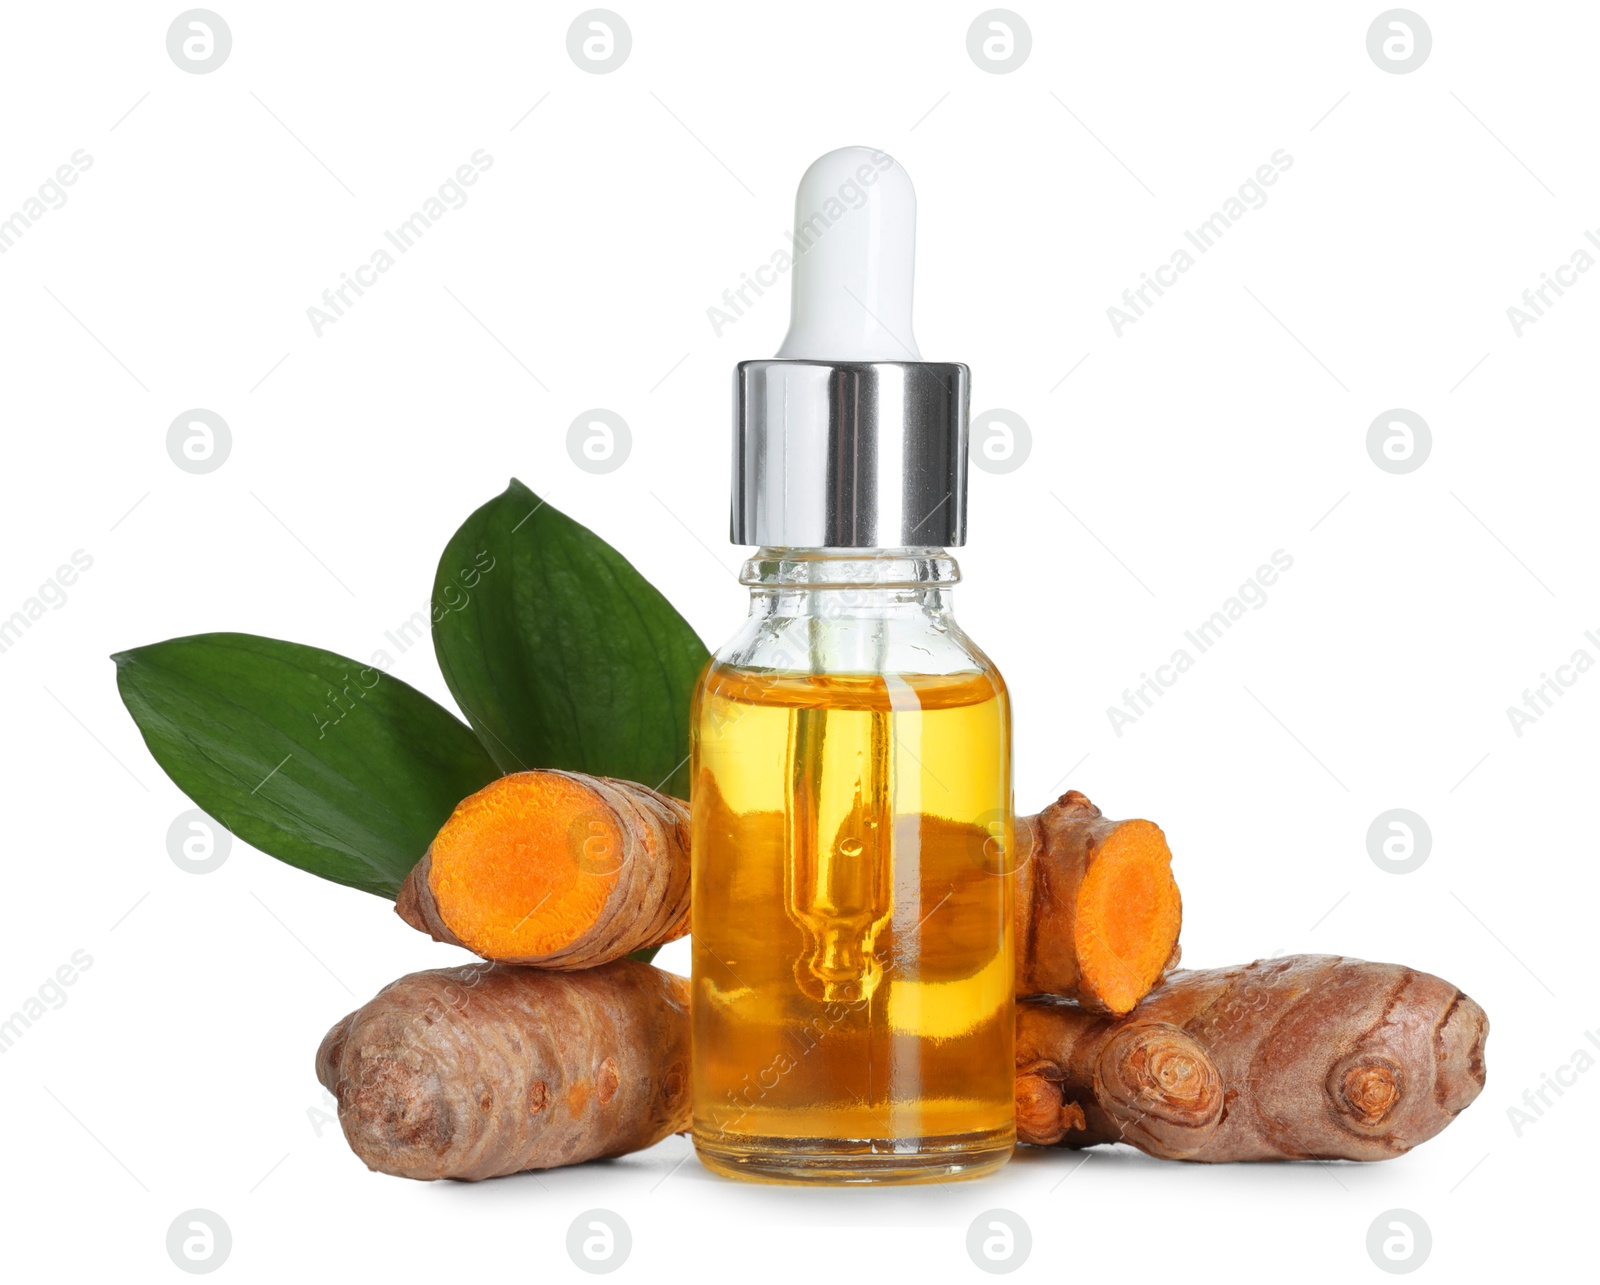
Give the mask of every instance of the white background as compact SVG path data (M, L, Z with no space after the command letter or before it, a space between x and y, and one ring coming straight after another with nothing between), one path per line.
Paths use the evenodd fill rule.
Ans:
M1507 1113L1600 1029L1594 967L1596 671L1518 737L1505 712L1600 629L1594 569L1596 271L1517 336L1505 312L1600 227L1595 138L1600 11L1590 4L1425 5L1433 53L1409 75L1379 70L1365 46L1380 4L1022 4L1033 53L1010 75L981 71L965 47L979 4L616 4L632 30L632 56L613 74L586 74L565 47L579 5L216 3L234 35L229 61L204 76L176 68L164 40L179 5L12 6L0 50L0 218L83 148L94 164L0 259L0 400L7 428L0 617L18 609L79 548L94 564L1 659L7 920L0 941L0 1015L21 1004L79 948L94 964L0 1059L6 1114L4 1263L15 1279L179 1279L163 1245L169 1222L194 1206L221 1214L235 1241L219 1279L584 1279L564 1251L570 1221L603 1206L632 1227L631 1278L816 1280L871 1272L981 1279L963 1251L969 1221L998 1206L1032 1226L1027 1278L1380 1279L1364 1247L1371 1220L1397 1206L1429 1223L1435 1279L1488 1279L1591 1253L1599 1068L1585 1072L1519 1137ZM188 802L154 765L116 695L110 652L194 631L241 629L394 660L393 673L448 702L427 646L397 656L383 635L424 605L439 549L462 518L516 475L620 547L716 646L745 610L725 529L730 367L775 351L787 318L782 284L717 338L705 310L785 242L796 178L816 154L850 142L885 148L910 170L920 197L917 333L925 356L972 366L975 411L1007 407L1032 427L1033 454L1011 474L974 473L958 615L1006 673L1015 696L1018 806L1031 813L1070 782L1117 815L1151 816L1167 829L1186 903L1185 961L1225 965L1281 951L1336 952L1421 966L1467 989L1491 1014L1488 1089L1442 1137L1384 1165L1202 1168L1156 1162L1123 1148L1028 1154L982 1184L858 1192L748 1188L707 1175L681 1138L621 1161L471 1186L373 1176L307 1111L324 1106L311 1058L325 1028L396 975L460 958L403 926L378 899L318 882L240 844L212 875L176 869L164 836ZM1119 737L1105 713L1278 548L1295 559L1268 597ZM305 313L480 147L495 163L421 243L319 338ZM1105 314L1279 148L1294 164L1222 241L1119 338ZM586 475L566 455L567 424L591 406L623 415L635 445L620 471ZM1434 848L1415 874L1380 871L1365 848L1368 823L1393 806L1424 816ZM193 406L221 414L234 438L224 466L196 477L167 458L167 425ZM1392 476L1367 456L1367 425L1394 406L1423 416L1434 444L1421 469Z

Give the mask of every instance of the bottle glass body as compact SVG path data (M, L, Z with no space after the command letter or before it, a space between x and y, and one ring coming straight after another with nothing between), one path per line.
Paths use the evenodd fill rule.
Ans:
M1012 879L1006 857L1013 840L1009 702L999 672L955 624L948 604L956 563L938 550L860 551L763 550L744 568L753 603L744 629L709 663L694 700L692 761L694 1133L701 1160L722 1173L765 1180L839 1182L916 1181L988 1172L1008 1159L1014 1143Z

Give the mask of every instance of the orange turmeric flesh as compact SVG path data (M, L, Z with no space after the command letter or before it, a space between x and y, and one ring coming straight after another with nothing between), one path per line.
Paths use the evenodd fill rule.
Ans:
M457 809L432 843L431 888L443 915L469 950L490 946L499 954L540 957L570 945L595 923L617 879L616 863L605 858L621 847L614 820L600 811L594 793L572 778L551 773L523 773L468 798ZM600 859L585 859L593 851Z
M1170 852L1160 828L1147 820L1130 820L1117 824L1100 845L1078 891L1075 928L1080 990L1096 995L1105 1009L1115 1014L1129 1011L1154 986L1168 964L1178 936L1181 919L1180 897L1170 871Z
M1017 995L1049 994L1074 999L1091 1012L1127 1014L1174 963L1181 922L1181 899L1170 869L1171 853L1161 828L1147 820L1108 820L1081 792L1069 791L1037 816L1018 823L1020 863L1015 911L1018 941L1016 987Z
M576 773L542 770L511 774L496 781L460 803L402 889L395 909L413 926L493 960L569 969L590 967L684 934L688 916L687 809L682 803L635 784Z

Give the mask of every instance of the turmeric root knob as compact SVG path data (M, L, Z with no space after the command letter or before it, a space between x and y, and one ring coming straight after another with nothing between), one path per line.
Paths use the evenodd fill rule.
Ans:
M1338 1111L1354 1124L1375 1128L1383 1123L1403 1096L1405 1080L1403 1067L1391 1058L1379 1055L1360 1055L1352 1065L1337 1065L1329 1075L1327 1090Z
M1203 1129L1220 1118L1225 1100L1217 1068L1208 1055L1177 1028L1160 1023L1119 1027L1109 1039L1098 1060L1096 1086L1099 1099L1121 1105L1124 1115L1138 1115L1138 1123L1151 1130L1159 1124L1173 1124L1184 1130Z
M1125 1014L1155 985L1174 958L1181 922L1181 899L1170 869L1171 853L1160 827L1146 820L1112 821L1078 791L1069 791L1035 817L1018 823L1020 865L1016 899L1017 995L1050 994L1074 998L1089 1010Z
M1225 1110L1225 1096L1216 1065L1194 1039L1170 1024L1095 1015L1053 998L1020 1001L1017 1010L1017 1129L1019 1141L1030 1144L1081 1147L1124 1140L1155 1156L1187 1159L1212 1137Z
M688 806L635 783L550 769L503 776L459 804L401 890L395 910L406 922L439 940L466 947L485 958L555 969L585 969L682 936L689 928Z
M1070 1131L1086 1129L1083 1109L1074 1101L1064 1100L1061 1083L1039 1072L1018 1073L1015 1082L1016 1129L1019 1141L1040 1146L1055 1145Z

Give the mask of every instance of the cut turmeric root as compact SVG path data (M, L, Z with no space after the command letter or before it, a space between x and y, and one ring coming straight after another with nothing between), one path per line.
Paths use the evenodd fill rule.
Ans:
M683 803L635 783L565 771L537 770L503 776L459 804L401 888L395 910L406 922L439 940L462 946L488 959L551 969L586 969L683 936L689 929L688 807Z
M1069 791L1039 814L1017 823L1018 861L1015 904L1017 995L1048 994L1074 999L1090 1010L1115 1014L1128 1013L1174 963L1181 922L1181 899L1170 869L1171 853L1160 827L1146 820L1109 821L1081 792Z
M677 939L689 930L689 830L687 805L634 783L550 769L503 776L460 804L403 886L395 910L408 923L440 940L463 946L488 959L554 969L582 969ZM1072 790L1037 816L1017 821L1017 994L1052 993L1099 1012L1127 1013L1173 961L1181 920L1181 901L1170 868L1171 854L1160 828L1148 821L1109 821L1081 794ZM987 836L974 827L974 852Z
M1401 966L1311 954L1267 960L1236 968L1177 972L1143 1000L1132 1015L1111 1022L1047 1000L1023 1000L1018 1011L1018 1130L1022 1141L1076 1147L1121 1140L1158 1157L1214 1162L1295 1159L1379 1160L1402 1154L1441 1131L1478 1096L1485 1082L1486 1014L1473 1000L1437 977ZM1226 1108L1211 1117L1206 1110L1219 1086Z
M317 1078L337 1098L340 1125L353 1151L373 1170L410 1178L475 1180L641 1150L690 1125L688 987L682 979L638 961L622 960L581 973L558 973L487 963L404 976L331 1028L316 1055Z

